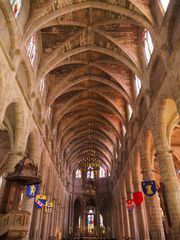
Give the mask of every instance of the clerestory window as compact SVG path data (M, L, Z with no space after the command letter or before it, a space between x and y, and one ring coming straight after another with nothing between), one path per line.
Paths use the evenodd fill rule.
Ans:
M17 17L20 11L22 3L22 0L9 0L10 3L15 17Z
M163 8L166 13L166 11L167 10L170 0L160 0Z
M141 81L135 74L135 88L136 98L138 96L141 89Z
M32 35L28 42L27 51L28 56L31 63L31 65L33 65L35 60L36 54L36 42L34 34L33 37Z
M132 115L133 111L130 105L128 104L127 103L128 113L128 117L129 121Z
M150 33L146 28L144 31L144 48L147 61L149 63L152 53L154 49L154 47Z
M39 90L42 97L44 92L45 86L45 79L41 79L39 85Z

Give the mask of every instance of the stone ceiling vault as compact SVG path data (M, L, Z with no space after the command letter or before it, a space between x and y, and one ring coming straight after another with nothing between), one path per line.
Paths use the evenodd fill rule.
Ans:
M123 141L123 125L126 129L128 121L127 107L128 103L133 108L135 102L134 79L135 74L141 78L143 74L143 69L140 57L139 47L143 29L148 28L153 33L153 20L149 8L149 0L107 0L103 1L69 0L43 0L32 0L32 5L31 16L26 28L24 40L26 42L32 34L38 32L41 37L42 52L43 56L38 72L38 79L46 78L47 92L46 105L51 107L53 119L52 123L53 127L57 129L57 146L61 160L66 163L66 166L76 166L78 161L83 155L83 151L87 149L91 143L102 163L110 167L117 159L121 141Z

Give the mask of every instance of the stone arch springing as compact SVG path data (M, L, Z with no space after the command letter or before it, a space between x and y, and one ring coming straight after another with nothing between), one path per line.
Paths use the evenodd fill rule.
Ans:
M23 151L24 145L24 139L22 139L22 136L24 132L24 117L23 106L18 102L12 102L6 107L6 111L5 111L3 123L5 127L7 127L10 136L11 142L11 150L17 150L18 148L18 151L21 150Z

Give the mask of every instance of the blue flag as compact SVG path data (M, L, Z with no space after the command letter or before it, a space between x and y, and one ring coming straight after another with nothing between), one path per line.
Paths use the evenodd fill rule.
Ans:
M28 185L26 188L26 193L29 198L34 198L37 194L39 190L39 185L37 184L33 185Z
M157 191L156 186L155 180L150 180L148 181L143 181L142 184L142 189L144 194L148 196L153 196L156 192Z

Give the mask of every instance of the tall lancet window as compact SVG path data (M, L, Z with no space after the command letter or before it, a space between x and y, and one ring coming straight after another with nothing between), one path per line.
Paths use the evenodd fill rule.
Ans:
M27 52L29 59L31 63L31 65L33 65L35 60L36 54L36 42L34 34L29 40L27 48Z
M164 10L166 12L167 9L169 4L170 0L161 0L161 3Z
M153 51L154 49L154 47L150 33L146 28L144 31L144 47L147 60L147 62L149 62Z
M141 89L141 81L135 74L135 90L136 98L138 96Z
M14 14L15 16L16 17L17 17L20 11L22 3L22 0L9 0L10 3Z
M94 212L91 208L88 212L87 220L88 228L88 233L89 233L93 234L94 232Z

